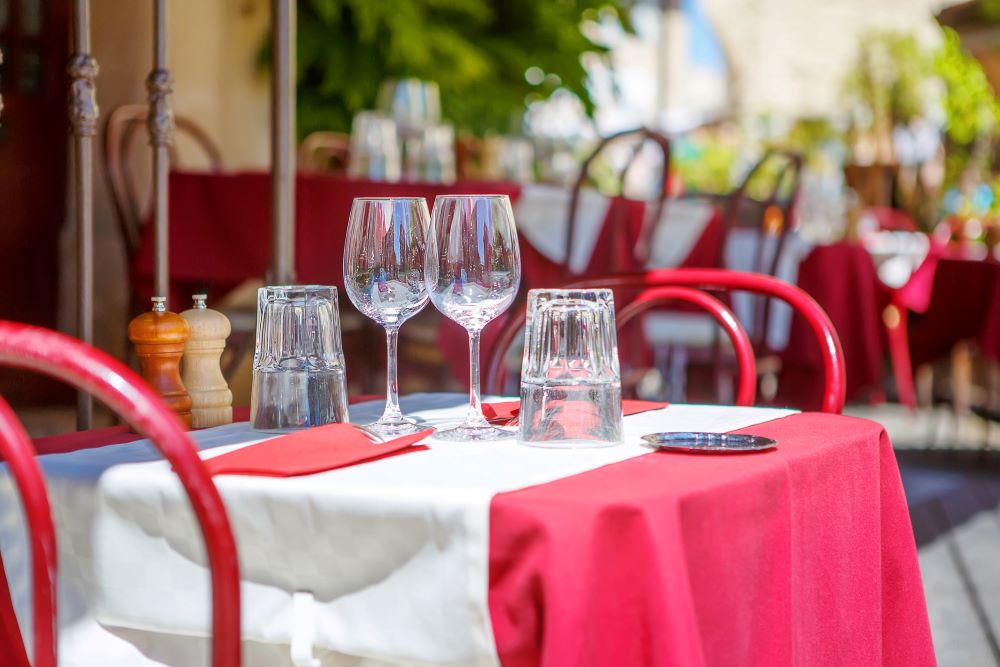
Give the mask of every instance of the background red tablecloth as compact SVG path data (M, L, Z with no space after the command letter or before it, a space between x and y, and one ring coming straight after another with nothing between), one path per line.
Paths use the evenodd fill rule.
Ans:
M206 291L211 299L219 298L245 280L264 276L269 263L270 233L270 175L262 172L216 174L200 172L172 172L170 176L170 271L172 304L188 304L191 292ZM355 197L389 196L394 197L418 196L427 198L430 207L438 194L506 193L514 203L520 198L521 186L513 183L487 182L462 182L451 185L373 182L321 175L299 174L296 183L296 262L298 282L343 285L342 258L350 208ZM640 230L646 205L640 201L612 198L587 271L588 275L608 273L632 265L627 254ZM520 235L522 294L534 287L553 287L564 283L563 268L538 251ZM467 339L463 329L442 317L441 349L453 373L465 383L468 377ZM134 287L142 298L151 297L154 260L152 228L147 224L131 268ZM488 328L484 338L484 352L500 329L499 321ZM341 308L352 307L342 300Z
M504 667L642 665L810 665L895 665L913 667L935 663L914 541L900 478L888 437L879 425L864 420L821 414L802 414L758 425L747 431L777 439L779 446L770 453L720 457L653 453L562 480L496 496L491 505L489 606L499 655Z
M813 248L800 265L797 284L815 299L829 316L840 338L844 353L848 400L862 397L867 392L880 392L884 373L884 355L885 345L881 315L885 300L871 256L861 244L843 242ZM815 406L822 400L822 387L816 380L824 370L821 350L815 336L801 317L793 317L788 344L782 355L782 368L776 403Z
M218 298L245 280L264 277L269 264L271 239L270 226L270 175L264 172L229 173L171 172L170 177L170 271L172 303L187 304L193 289L207 289L211 298ZM296 265L298 282L343 285L342 256L350 209L354 197L392 196L399 197L416 196L427 197L429 207L438 194L504 193L516 200L521 190L519 185L511 183L462 182L451 185L370 182L320 175L299 174L296 181ZM131 271L135 290L144 296L150 295L154 265L154 255L151 225L146 225Z
M944 257L930 260L913 275L920 280L919 291L910 286L906 303L912 304L909 320L910 355L914 366L946 357L958 341L973 341L979 343L983 352L996 360L1000 355L1000 264L994 261L972 260Z

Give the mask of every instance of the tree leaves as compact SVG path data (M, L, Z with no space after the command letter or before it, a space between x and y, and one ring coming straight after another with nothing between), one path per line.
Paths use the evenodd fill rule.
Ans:
M606 54L606 49L590 41L579 29L584 18L617 21L628 31L632 30L623 8L627 0L299 0L298 69L298 127L301 135L317 130L347 130L354 113L374 106L380 83L389 78L414 77L436 81L440 87L444 115L459 128L479 133L507 129L511 118L522 113L528 96L546 97L561 86L580 96L589 114L594 109L586 87L586 72L581 62L582 53ZM530 66L540 67L547 75L541 84L533 85L525 81L524 72Z

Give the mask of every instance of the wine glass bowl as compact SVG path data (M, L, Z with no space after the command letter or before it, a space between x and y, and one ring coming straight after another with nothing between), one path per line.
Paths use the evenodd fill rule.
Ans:
M414 421L403 416L398 404L397 359L398 331L404 322L425 307L428 297L423 275L425 249L429 216L426 201L422 198L359 198L354 200L349 220L343 260L345 289L351 301L360 312L385 328L387 337L387 395L384 415L367 427L382 436L394 436L416 432L421 428Z
M457 428L439 432L436 437L457 440L491 440L512 437L512 431L490 425L482 414L479 396L479 338L483 327L506 310L514 300L520 283L520 261L517 234L509 198L505 195L449 195L436 198L431 218L425 261L425 278L431 301L440 312L466 329L470 338L470 405L466 420Z

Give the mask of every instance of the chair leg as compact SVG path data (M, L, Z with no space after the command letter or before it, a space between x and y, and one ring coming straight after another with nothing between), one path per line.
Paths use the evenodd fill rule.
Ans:
M972 358L969 344L965 342L960 342L952 349L951 358L952 402L954 412L959 415L969 414L972 404Z
M682 402L686 400L686 378L688 362L688 352L685 346L678 346L671 349L669 360L669 366L668 385L670 394L668 399L672 402Z
M934 370L932 364L924 364L919 367L913 372L915 392L915 401L917 406L924 408L932 408L934 405Z
M886 328L890 356L899 402L915 412L917 405L913 377L913 373L909 350L906 315L906 309L891 303L883 312L883 322Z

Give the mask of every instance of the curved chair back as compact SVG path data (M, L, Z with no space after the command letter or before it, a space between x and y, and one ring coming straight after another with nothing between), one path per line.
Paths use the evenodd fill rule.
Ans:
M178 475L192 505L206 544L212 591L212 667L237 667L240 663L240 600L238 564L234 539L221 497L180 423L163 402L135 373L113 358L77 340L50 330L0 320L0 364L41 373L91 393L128 422L159 449ZM4 404L0 410L0 450L11 463L17 484L24 498L32 531L35 631L35 667L54 667L56 654L55 629L55 556L50 514L37 462L32 464L24 456L34 450L26 443L24 432Z
M643 313L667 302L680 301L696 305L709 313L722 327L732 342L740 370L736 399L736 405L753 406L756 388L756 364L752 347L749 338L733 312L720 300L705 292L692 288L667 285L645 286L638 295L616 313L616 329L620 334L626 326ZM523 305L514 317L508 321L493 348L488 367L487 382L487 393L501 394L503 390L506 373L504 361L518 334L522 330L526 317L526 309ZM593 279L574 284L587 283L588 287L600 287ZM617 287L632 287L632 285L620 285Z
M719 269L663 269L629 274L619 274L577 281L567 285L567 289L607 288L616 289L646 289L662 287L683 287L703 290L745 291L784 301L803 317L816 337L822 351L824 366L824 394L821 411L840 414L844 405L846 389L846 373L841 345L837 334L828 316L812 297L798 287L779 279L751 272L742 272ZM493 349L488 368L488 380L493 383L487 391L493 391L502 384L504 352L509 348L524 322L525 314L523 309L508 321Z
M741 406L750 406L754 404L756 389L756 362L752 345L744 329L730 308L720 300L709 293L685 287L664 286L645 289L616 314L616 328L620 331L635 318L645 312L666 303L680 301L697 305L710 314L718 323L728 336L733 346L739 369L739 378L735 400L735 404Z
M795 224L794 216L800 188L804 159L801 154L793 151L773 149L766 152L752 167L738 187L727 197L723 211L723 236L718 248L717 267L726 267L725 256L729 232L736 228L749 228L760 230L750 271L776 277L780 258L783 252L788 232ZM770 298L756 299L751 337L757 351L763 350L770 321ZM762 199L752 197L751 188L769 174L774 178ZM773 249L769 256L765 251L769 245Z
M640 128L625 131L603 138L594 150L584 161L572 191L568 215L563 271L564 276L569 279L574 276L569 268L576 235L575 227L581 191L588 181L590 170L596 159L612 144L635 141L630 156L617 175L620 195L624 196L625 179L643 147L648 142L653 143L662 153L662 175L658 182L658 189L652 215L648 211L631 252L617 252L612 256L619 257L629 256L634 257L639 266L645 266L649 258L652 236L665 208L666 201L669 195L670 143L666 137L648 128ZM628 243L629 233L617 233L612 236L615 243Z
M22 501L32 556L31 580L32 584L34 643L34 667L56 667L56 539L52 516L42 472L29 438L18 418L5 400L0 396L0 454L9 467ZM0 601L0 650L13 663L11 667L30 667L25 644L21 635L4 578L0 583L0 592L4 597ZM0 578L6 577L0 564Z
M149 108L143 104L127 104L115 108L109 115L105 126L103 150L104 169L122 236L130 258L138 248L141 229L145 221L145 203L141 200L137 172L131 161L137 134L143 135ZM205 131L194 121L180 114L174 114L175 132L188 136L205 155L213 172L221 171L223 167L221 152ZM176 149L170 146L170 164L178 164Z

